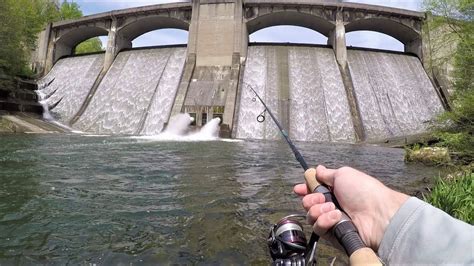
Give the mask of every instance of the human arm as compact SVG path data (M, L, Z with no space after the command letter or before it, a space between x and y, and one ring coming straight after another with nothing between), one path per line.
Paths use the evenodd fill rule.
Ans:
M441 262L446 254L451 254L449 250L441 252L435 243L440 229L435 226L430 226L429 219L422 223L412 222L413 216L407 215L406 206L410 207L416 199L410 199L407 195L390 189L374 178L352 168L346 167L338 169L327 169L320 165L316 170L317 180L331 186L340 205L353 221L365 243L379 254L383 261L387 263L426 263L421 259L433 258ZM341 218L341 214L332 203L325 203L322 195L317 193L309 194L305 183L295 186L295 193L305 196L302 204L308 212L308 220L313 226L315 232L323 237L327 236L326 231L333 227ZM469 262L472 258L472 226L466 225L450 232L451 238L458 239L454 243L457 248L467 244L467 257L459 261ZM456 227L460 222L426 203L419 201L422 208L413 215L422 214L426 211L438 219ZM457 236L463 232L471 235L463 240ZM410 239L411 235L416 235L416 239ZM418 219L429 216L421 215ZM411 231L419 232L419 235ZM431 242L430 246L425 245Z

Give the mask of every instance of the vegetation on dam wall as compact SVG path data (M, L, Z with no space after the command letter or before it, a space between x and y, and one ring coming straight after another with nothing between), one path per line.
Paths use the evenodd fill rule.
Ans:
M17 76L30 76L32 73L28 65L29 59L36 46L38 36L48 23L62 20L79 18L83 15L77 3L64 1L59 7L50 0L4 0L0 2L0 16L2 19L2 25L0 28L0 75ZM76 48L77 53L93 52L102 50L100 39L96 38L85 42Z

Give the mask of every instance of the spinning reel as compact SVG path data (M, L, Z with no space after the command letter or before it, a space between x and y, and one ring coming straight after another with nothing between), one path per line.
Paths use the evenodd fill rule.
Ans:
M277 223L272 226L270 232L267 242L271 256L273 261L272 265L280 266L287 265L295 266L316 265L316 260L315 251L317 242L312 239L309 244L304 233L302 224L296 218L305 219L307 217L303 215L293 214L284 217Z

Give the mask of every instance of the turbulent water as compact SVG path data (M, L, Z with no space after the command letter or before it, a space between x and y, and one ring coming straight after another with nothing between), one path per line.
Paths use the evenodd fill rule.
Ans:
M63 123L68 123L77 112L86 98L92 86L99 74L102 68L104 59L104 54L90 55L66 58L59 60L50 72L38 82L41 94L46 97L45 104L52 106L60 101L58 105L51 112L54 118Z
M78 130L103 134L156 134L160 132L168 119L181 76L186 53L185 48L166 48L158 49L140 50L121 52L117 57L99 86L90 104L82 116L73 126Z
M250 85L256 90L281 121L286 119L281 115L289 111L288 131L291 138L299 140L312 141L355 142L355 135L346 94L340 71L331 48L309 47L250 46L244 74L238 117L237 137L249 139L275 139L278 135L276 128L268 118L264 123L258 123L256 118L264 109L258 101L253 101L254 96L251 90L246 87ZM415 134L426 131L427 123L443 110L442 104L420 62L416 57L399 54L376 52L349 50L348 55L349 66L364 129L368 141ZM288 79L289 97L287 107L281 108L281 97L286 85L281 82L282 77Z
M209 264L230 265L269 264L266 242L270 226L283 216L292 213L304 213L299 200L292 192L293 184L303 181L302 170L285 143L279 141L201 142L168 142L120 137L97 137L73 135L1 135L0 140L0 246L0 265L128 265ZM310 165L322 163L332 167L351 165L378 177L385 183L397 188L414 188L421 178L437 176L436 169L403 164L403 150L366 146L296 142ZM330 251L321 244L318 255L321 263L326 264Z

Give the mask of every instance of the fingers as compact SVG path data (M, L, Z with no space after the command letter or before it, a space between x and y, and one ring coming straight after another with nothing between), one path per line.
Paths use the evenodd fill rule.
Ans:
M326 234L328 230L329 230L334 226L342 219L342 215L341 211L337 210L332 210L328 212L321 215L316 221L313 226L313 230L317 235L322 236Z
M328 202L328 203L315 204L310 207L307 214L307 220L309 224L312 224L320 218L320 216L333 210L335 210L335 206L332 202Z
M304 197L302 201L304 209L308 211L312 208L311 207L317 204L321 204L325 202L325 198L323 194L319 193L312 193L314 194L309 194Z
M304 196L308 194L309 193L307 189L307 185L305 184L298 184L294 186L294 192L300 196Z
M316 174L317 180L318 180L323 183L330 186L334 186L334 182L336 170L334 169L329 169L321 165L319 165L316 169Z

